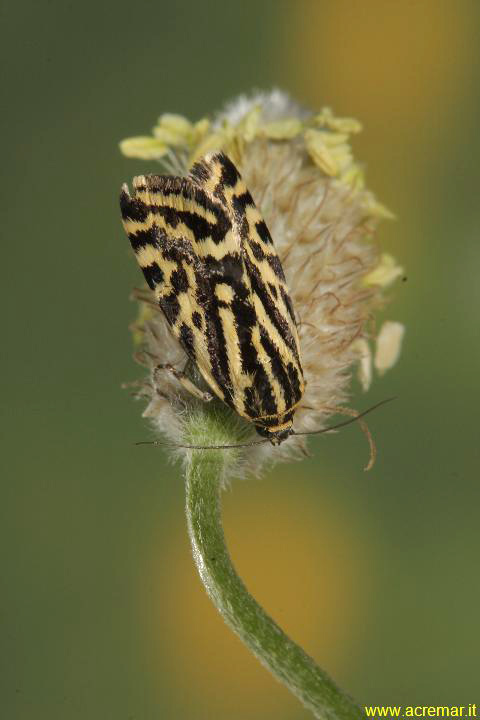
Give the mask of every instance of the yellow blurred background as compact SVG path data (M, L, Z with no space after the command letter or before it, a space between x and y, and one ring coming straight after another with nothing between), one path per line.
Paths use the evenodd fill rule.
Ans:
M473 1L275 0L79 3L27 1L3 6L2 214L4 311L2 433L0 645L0 708L8 720L151 720L159 718L190 720L295 720L309 716L233 637L208 601L192 564L185 527L182 475L157 449L132 447L149 434L140 409L119 386L142 373L133 363L128 326L136 312L127 295L140 278L120 225L117 196L121 182L152 167L120 157L117 144L123 137L148 133L160 112L179 112L197 120L240 92L279 85L314 110L330 104L337 114L358 117L365 130L354 142L355 156L366 164L368 184L399 219L380 228L380 242L405 266L408 281L397 286L384 316L406 323L406 339L400 362L363 397L357 385L352 403L360 408L395 393L399 400L373 415L370 424L380 450L377 465L367 476L362 471L367 451L360 431L352 429L311 442L313 458L234 485L224 498L225 530L235 564L247 585L272 616L361 704L466 704L478 701L480 584L478 394L480 360L479 305L480 5Z

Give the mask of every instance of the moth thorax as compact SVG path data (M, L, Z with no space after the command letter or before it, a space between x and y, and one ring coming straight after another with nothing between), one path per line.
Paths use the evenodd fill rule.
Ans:
M267 427L259 425L255 426L258 434L263 437L268 439L273 446L278 446L292 434L292 420L275 427Z

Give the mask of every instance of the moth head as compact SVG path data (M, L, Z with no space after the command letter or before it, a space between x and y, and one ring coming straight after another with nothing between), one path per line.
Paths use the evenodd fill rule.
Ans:
M267 427L260 425L255 426L257 432L260 436L269 440L272 445L277 446L281 444L285 440L293 433L292 421L288 422L276 427Z

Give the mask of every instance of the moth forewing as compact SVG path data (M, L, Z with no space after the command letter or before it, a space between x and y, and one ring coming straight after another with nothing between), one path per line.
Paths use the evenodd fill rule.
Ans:
M141 176L134 179L132 197L125 185L122 189L121 204L123 223L147 283L154 293L172 331L212 391L239 414L254 424L259 434L277 445L291 434L294 414L305 388L295 316L282 267L266 225L234 164L221 152L206 157L194 165L186 178L154 175Z

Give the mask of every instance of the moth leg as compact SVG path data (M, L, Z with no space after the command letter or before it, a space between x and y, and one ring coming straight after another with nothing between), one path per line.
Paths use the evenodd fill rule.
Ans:
M205 402L209 402L213 399L213 395L207 391L201 389L187 376L185 372L177 369L169 363L164 364L160 364L155 367L154 374L161 370L165 370L173 375L187 391L195 397Z

